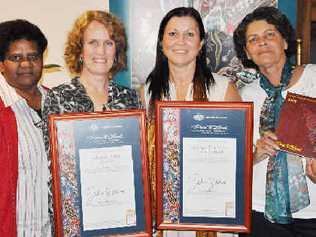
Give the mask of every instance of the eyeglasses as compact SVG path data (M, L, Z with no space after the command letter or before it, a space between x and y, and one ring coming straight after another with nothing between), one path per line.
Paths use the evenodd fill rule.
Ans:
M11 61L11 62L20 63L24 61L33 62L31 63L39 61L41 59L41 55L37 53L33 53L35 54L28 54L25 56L21 54L14 54L6 56L5 59Z
M246 43L250 45L256 45L263 40L266 41L273 40L277 37L278 33L277 31L273 30L266 30L268 31L264 32L262 36L256 35L249 36L246 40Z

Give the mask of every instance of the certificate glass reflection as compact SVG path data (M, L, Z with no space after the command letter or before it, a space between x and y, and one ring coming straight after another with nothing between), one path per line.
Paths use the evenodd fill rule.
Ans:
M183 198L183 216L200 217L235 217L235 188L236 158L236 138L191 138L185 137L183 140L183 184L182 188ZM224 166L226 170L222 170Z
M129 144L125 146L112 147L89 149L80 149L80 167L81 187L82 201L83 223L84 231L91 230L122 227L127 226L131 226L136 224L134 178L133 171L132 148Z

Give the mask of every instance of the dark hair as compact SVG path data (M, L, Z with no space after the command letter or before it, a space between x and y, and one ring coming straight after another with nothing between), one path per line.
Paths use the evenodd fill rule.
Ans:
M172 10L167 13L162 20L160 24L157 44L156 51L156 60L154 68L147 78L146 83L149 83L149 87L148 90L151 95L150 102L152 109L155 100L161 100L162 95L167 96L169 95L169 86L168 82L169 78L169 74L168 59L163 53L161 44L162 44L163 37L166 26L172 17L192 17L197 23L199 28L200 36L201 41L205 39L205 32L203 23L200 15L198 11L193 8L184 7L180 7ZM211 70L207 67L206 60L206 50L204 43L197 57L196 62L196 67L193 82L193 99L202 101L207 99L207 92L206 92L211 84L214 84L214 79Z
M280 11L274 7L259 7L249 14L245 16L234 32L233 37L235 49L237 56L245 67L249 67L258 69L257 65L253 61L248 59L245 51L246 43L246 33L248 25L253 22L260 20L264 20L268 23L274 25L279 32L286 41L289 47L285 51L286 55L288 58L296 54L296 39L295 32L291 24L286 16Z
M39 52L42 56L47 46L47 40L45 36L39 28L35 25L25 20L18 19L16 20L7 21L0 23L0 61L3 61L8 51L11 44L15 41L24 39L36 43Z

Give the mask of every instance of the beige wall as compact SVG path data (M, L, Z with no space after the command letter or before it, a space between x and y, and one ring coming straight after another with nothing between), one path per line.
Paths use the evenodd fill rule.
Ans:
M26 19L39 26L46 36L48 40L48 47L47 56L45 59L45 64L56 64L60 65L64 68L63 53L65 40L66 40L67 33L70 29L75 19L84 11L89 9L102 10L108 10L109 8L108 0L56 0L52 1L44 0L10 0L1 2L1 8L0 21L10 20L19 18ZM65 70L57 72L48 72L43 75L44 83L45 84L50 87L60 83L70 78Z

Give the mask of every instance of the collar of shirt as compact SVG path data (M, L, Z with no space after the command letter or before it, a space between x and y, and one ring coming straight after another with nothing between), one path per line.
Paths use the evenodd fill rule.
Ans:
M19 101L24 100L25 102L25 99L20 96L13 87L9 85L4 77L0 74L0 96L5 106L6 107L7 107L11 106ZM41 92L42 96L42 101L43 103L43 99L47 92L46 91L42 86L38 85L39 91Z
M1 74L0 76L0 96L2 99L4 103L5 107L8 107L14 104L18 101L24 98L18 95L13 87L9 85L5 79Z

